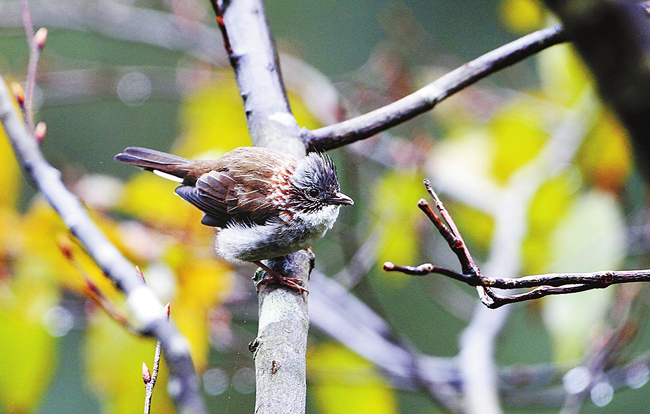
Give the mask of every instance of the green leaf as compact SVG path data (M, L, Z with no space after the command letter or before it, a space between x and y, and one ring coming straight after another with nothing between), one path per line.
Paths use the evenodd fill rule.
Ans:
M46 313L58 303L58 291L51 285L19 274L9 283L0 285L0 402L5 411L11 413L26 413L35 411L46 391L54 369L56 358L56 338L49 334L44 323Z
M311 349L308 356L308 374L311 385L310 390L314 396L321 414L346 414L350 413L359 414L390 414L398 412L394 391L373 365L356 354L338 344L332 343L325 343Z

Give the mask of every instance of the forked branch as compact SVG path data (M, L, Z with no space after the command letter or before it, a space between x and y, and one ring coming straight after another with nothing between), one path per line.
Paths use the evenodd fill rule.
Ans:
M481 302L489 308L497 308L510 303L520 302L537 299L546 296L573 293L594 289L605 288L614 284L641 282L650 281L650 269L615 271L602 271L590 273L558 273L526 276L515 279L509 278L497 278L483 276L474 261L459 231L450 215L431 186L429 180L425 180L424 185L434 200L438 214L432 208L426 200L422 199L418 202L418 206L429 218L448 244L457 257L461 266L461 272L427 263L416 266L399 266L387 261L383 266L385 271L393 271L416 276L424 276L430 274L438 274L452 278L477 288ZM525 292L508 295L497 293L494 289L512 290L533 288Z

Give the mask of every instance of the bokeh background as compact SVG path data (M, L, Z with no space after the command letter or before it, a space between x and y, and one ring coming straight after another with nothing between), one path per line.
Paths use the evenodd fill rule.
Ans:
M343 209L337 225L315 248L318 269L348 289L389 322L398 337L418 351L441 358L454 358L460 350L459 340L478 312L475 292L457 282L436 277L414 278L381 272L383 261L414 265L426 261L457 269L454 256L415 205L426 194L421 180L431 178L487 275L513 277L526 274L647 267L646 188L635 171L631 148L619 123L599 102L584 68L568 46L557 46L459 93L430 112L379 136L333 152L344 191L355 199L355 208ZM250 145L241 102L208 1L190 0L60 1L46 0L29 2L35 26L50 29L39 67L35 118L48 124L43 151L120 249L143 270L148 283L172 309L172 316L189 341L211 413L252 412L254 405L254 365L247 345L256 335L257 304L250 267L234 268L213 255L212 230L199 224L200 214L173 194L174 184L114 162L113 156L127 146L149 147L192 158L216 157L235 147ZM140 368L143 361L151 366L155 342L130 334L118 319L129 320L123 301L70 236L59 219L23 179L4 137L0 148L0 413L139 413L144 396ZM266 3L268 19L282 57L284 75L295 115L301 125L312 129L377 108L414 91L456 67L529 32L554 23L536 0L352 1L342 2L287 1ZM503 390L504 412L559 412L571 383L565 372L599 360L601 391L586 393L581 413L643 412L650 403L647 392L648 291L639 284L549 299L510 307L494 343L499 368L523 377L519 386ZM422 390L404 387L314 326L310 335L308 413L444 413ZM29 54L17 1L1 1L0 6L0 72L8 82L24 82ZM172 412L163 374L154 394L153 412ZM637 360L622 378L607 376L609 370ZM61 249L74 252L65 259Z

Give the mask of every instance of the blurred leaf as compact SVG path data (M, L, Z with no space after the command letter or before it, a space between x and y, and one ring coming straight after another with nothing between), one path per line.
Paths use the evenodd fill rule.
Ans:
M464 204L457 203L449 204L445 206L451 213L454 220L458 226L461 233L465 241L473 245L472 248L478 248L485 252L491 244L492 236L494 229L494 221L493 217L486 213Z
M88 277L106 296L117 296L117 291L109 280L98 266L72 238L69 231L55 211L41 198L37 198L31 205L22 222L22 234L24 238L24 254L30 259L25 263L31 273L41 275L57 284L82 295L86 287L84 276ZM70 261L64 257L59 246L61 242L65 243L69 248L74 260ZM109 228L109 224L105 222L102 229L106 233ZM101 223L95 220L97 224Z
M321 123L318 120L309 110L307 106L298 95L295 94L289 91L287 93L291 108L292 112L296 119L299 126L309 129L316 129L322 127Z
M391 171L379 180L374 191L375 197L373 203L376 221L375 225L380 227L381 231L378 256L380 262L389 261L399 264L414 264L419 250L419 232L417 231L418 223L424 216L417 206L417 201L426 194L420 173L406 171ZM398 279L391 276L391 280Z
M200 223L201 215L200 211L187 203L174 193L174 189L179 185L148 172L143 172L134 176L124 187L121 200L118 204L119 209L157 227L165 228L172 227L182 227L190 223Z
M241 146L252 146L247 127L242 100L233 76L225 73L216 81L207 83L186 99L182 106L180 117L182 128L181 140L174 153L178 155L190 158L205 158L209 157L218 158L226 152ZM212 154L202 155L209 152Z
M495 152L492 161L492 172L497 182L503 184L509 179L512 173L536 157L547 140L547 134L545 130L540 106L528 100L518 99L501 110L491 121L489 129L495 141Z
M171 312L174 319L183 335L188 339L192 356L196 369L200 372L204 370L207 364L207 359L210 348L209 339L209 324L208 317L210 310L218 306L229 295L233 280L231 266L215 258L207 258L199 259L186 256L186 260L177 270L179 287L177 297L172 303Z
M574 175L569 172L555 177L542 184L529 205L528 234L522 245L523 265L523 271L527 274L535 274L544 272L552 258L551 247L551 241L554 231L571 206L577 188Z
M548 97L550 99L568 107L572 107L577 98L581 96L584 88L592 84L590 74L580 59L575 52L569 45L564 44L552 47L537 55L538 59L538 67L543 89Z
M537 0L502 0L500 14L503 21L512 32L520 34L534 30L540 27L543 23L544 13L542 6Z
M0 208L15 208L18 195L18 190L20 182L20 171L12 148L2 126L0 124Z
M551 242L551 260L546 272L588 272L620 268L624 257L626 242L626 229L621 210L615 198L610 193L594 190L577 199L553 235ZM562 361L582 357L585 348L590 344L592 335L605 315L615 291L615 287L576 294L547 297L543 302L543 317L552 337L556 360Z
M100 310L93 315L86 337L85 352L87 375L89 387L98 397L103 405L103 412L107 414L115 414L142 413L145 393L142 377L142 363L146 362L150 369L153 365L153 359L155 348L155 340L148 338L143 338L130 333L122 326L118 324ZM165 361L163 356L161 363L161 373L156 384L152 401L152 412L162 414L175 412L167 392Z
M338 344L332 343L325 343L312 348L308 354L308 375L312 384L309 389L314 395L319 408L319 412L325 414L361 414L365 413L380 414L397 413L396 399L392 388L371 363Z
M577 156L577 163L586 179L603 189L616 191L622 187L630 173L633 162L632 150L625 131L613 114L609 111L603 111L599 121L586 138Z
M56 362L56 339L48 333L44 321L47 312L57 305L59 297L57 289L51 283L46 283L19 269L17 274L12 279L0 280L0 404L8 413L22 413L35 412L49 384Z

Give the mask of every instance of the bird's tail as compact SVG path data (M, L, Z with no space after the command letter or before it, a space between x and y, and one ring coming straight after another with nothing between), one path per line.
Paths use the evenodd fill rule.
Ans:
M143 168L150 171L161 172L178 178L176 181L182 182L190 171L191 161L187 159L155 150L137 147L127 147L124 152L114 156L115 160L121 162ZM172 177L164 177L172 179Z

